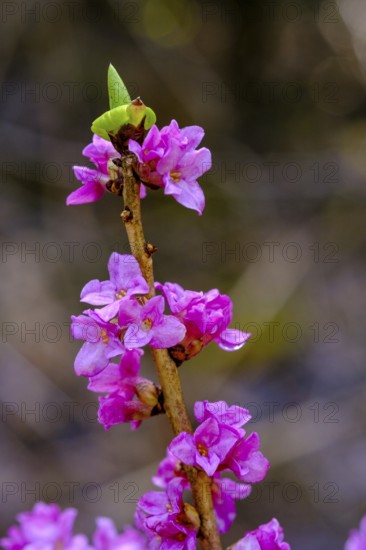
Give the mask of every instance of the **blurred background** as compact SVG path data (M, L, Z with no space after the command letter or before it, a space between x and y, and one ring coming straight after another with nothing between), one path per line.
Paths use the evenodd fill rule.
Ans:
M365 313L366 39L366 6L362 0L245 2L184 0L36 2L1 3L1 114L2 338L0 398L1 402L1 534L19 511L28 509L39 499L79 508L78 529L91 533L96 515L110 515L120 527L132 520L137 497L153 487L150 480L171 436L165 417L145 422L137 433L122 425L107 433L96 421L96 398L73 372L73 360L81 344L69 338L69 317L82 311L78 292L90 278L107 279L106 263L112 250L129 251L120 218L121 200L109 194L96 204L66 208L65 197L78 186L70 167L87 163L80 152L91 140L90 123L107 108L106 70L112 61L134 96L140 95L156 111L160 128L174 118L183 126L197 124L207 131L203 144L213 151L213 169L200 180L207 199L203 218L160 193L151 192L142 205L146 235L160 249L154 257L156 278L199 291L217 287L234 300L234 326L252 332L252 339L242 350L230 355L213 344L180 369L190 411L195 400L223 400L249 407L253 417L248 429L260 432L263 451L273 465L268 475L247 500L237 504L238 517L230 533L222 539L227 544L275 516L285 528L286 539L295 550L341 550L349 532L366 512L366 434ZM144 375L154 378L150 360L145 353Z

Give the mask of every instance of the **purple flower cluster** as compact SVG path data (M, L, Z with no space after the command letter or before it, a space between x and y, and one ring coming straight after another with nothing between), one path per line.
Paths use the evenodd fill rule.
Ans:
M283 542L284 538L283 530L279 523L276 519L272 519L269 523L261 525L255 530L247 533L243 538L231 547L231 550L290 550L290 544Z
M135 154L137 159L136 169L143 184L154 189L163 188L165 195L170 195L182 205L195 210L201 215L205 206L205 198L197 179L210 169L212 164L210 151L206 148L195 149L204 137L204 130L198 126L192 126L180 129L176 121L172 120L170 124L160 130L154 125L149 131L142 144L132 139L129 140L129 151ZM72 205L93 202L99 200L108 190L120 195L123 184L123 178L118 166L118 160L120 156L111 143L94 134L93 142L83 149L83 153L97 168L91 169L86 167L74 166L74 172L76 177L83 185L67 197L67 204ZM141 198L145 197L146 193L145 186L141 185Z
M166 195L172 195L177 202L188 208L196 210L201 216L205 206L205 198L202 190L196 180L212 167L211 152L206 148L195 149L203 139L204 131L200 126L192 126L180 129L176 121L172 120L170 124L159 130L154 124L141 145L132 139L129 142L129 150L135 154L138 160L137 169L142 181L147 184L163 188Z
M122 357L119 364L110 362L104 370L89 379L88 389L94 392L108 394L99 398L98 420L107 429L116 424L130 422L133 430L139 427L143 419L159 414L163 411L160 401L161 392L159 387L149 380L138 376L140 365L140 358L143 353L141 349L127 350Z
M32 511L18 514L17 518L19 525L14 525L8 529L7 536L0 540L0 543L5 550L133 550L147 550L146 539L144 535L131 527L127 527L120 535L111 520L107 518L98 518L96 531L93 537L93 544L90 545L86 536L81 534L73 535L73 527L77 512L74 508L68 508L63 511L55 504L47 504L40 502L34 506Z
M198 514L194 507L188 503L183 501L183 493L186 485L184 480L180 478L175 478L168 485L165 492L157 491L148 491L138 502L135 518L136 526L140 529L145 532L149 540L149 548L159 550L195 550L197 533L200 525L200 522Z
M129 351L140 348L148 344L152 347L159 348L170 347L181 341L185 334L185 327L179 320L172 316L164 315L165 301L161 296L147 300L144 296L149 290L147 283L142 276L140 268L135 258L130 255L121 255L113 252L108 263L110 280L106 281L93 280L84 287L81 293L81 300L91 304L105 306L94 310L86 309L82 315L72 317L71 329L74 338L86 341L75 359L75 370L78 375L94 376L104 370L109 364L111 358L124 355Z
M107 395L99 398L99 420L107 429L113 425L130 421L132 429L137 428L143 419L163 412L160 388L150 381L139 376L140 360L145 346L156 348L168 348L178 364L195 355L213 339L225 350L239 349L250 335L227 327L232 318L232 302L228 296L222 295L215 289L207 293L187 291L171 283L155 286L164 294L147 299L149 287L142 275L138 262L132 255L112 253L108 262L109 280L103 281L95 279L86 284L81 292L81 301L97 307L85 310L81 315L72 317L71 329L73 337L84 342L75 359L75 370L77 374L89 377L89 390ZM165 298L172 313L165 315Z
M212 476L217 472L228 470L232 471L240 481L254 483L263 480L269 467L268 461L259 450L260 442L258 434L253 432L248 438L245 431L240 427L250 419L249 411L237 406L230 407L223 401L216 403L210 403L206 401L195 403L195 415L200 424L193 434L182 432L172 441L168 448L171 454L184 464L197 467L205 471L208 476Z
M366 550L366 516L364 516L360 523L359 529L353 529L350 534L346 542L344 550Z
M160 463L157 474L153 478L153 484L165 490L165 494L153 491L155 503L159 499L166 499L171 490L176 491L176 486L181 491L189 489L189 483L184 469L184 465L194 466L205 471L212 479L211 490L219 532L224 533L228 531L236 516L235 505L235 500L244 499L251 493L251 486L247 484L261 481L265 476L269 466L268 462L259 450L259 438L257 434L252 434L246 439L242 426L252 418L247 410L238 406L229 406L223 401L212 403L205 401L195 403L195 415L200 424L193 435L184 432L177 436L168 447L167 457ZM232 471L243 483L238 483L228 478L222 477L223 471ZM138 509L142 507L145 512L145 496L138 502ZM148 534L154 531L153 537L159 534L153 530L149 519L149 529L145 530ZM144 529L143 515L139 514L139 527ZM154 514L151 510L149 516L163 513L155 508ZM164 519L160 518L159 524L160 528Z
M166 299L172 314L183 323L186 329L186 336L177 346L170 350L171 354L178 364L197 355L203 347L207 346L213 339L224 351L235 351L241 348L251 335L228 327L232 320L233 308L231 299L225 295L221 295L217 289L213 289L205 293L185 290L179 285L174 283L167 283L163 284L156 283L156 288L161 291Z

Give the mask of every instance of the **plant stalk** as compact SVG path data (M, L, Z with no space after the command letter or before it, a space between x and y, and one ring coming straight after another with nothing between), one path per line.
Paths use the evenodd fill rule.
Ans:
M151 299L155 294L152 254L157 249L150 243L146 242L144 235L141 216L140 189L140 183L133 170L134 160L134 155L126 155L122 160L122 168L124 183L123 193L124 207L121 217L124 223L132 253L139 263L142 273L148 284L150 290L147 297ZM193 433L192 427L185 403L181 383L176 364L170 356L167 349L152 349L151 350L163 393L165 410L172 427L175 436L182 432ZM201 521L201 527L198 535L202 550L223 550L217 528L211 493L211 480L205 472L192 467L187 467L186 469L190 482L195 505Z

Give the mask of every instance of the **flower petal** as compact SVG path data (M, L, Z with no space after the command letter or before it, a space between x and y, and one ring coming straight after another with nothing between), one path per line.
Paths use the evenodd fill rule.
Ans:
M197 181L189 181L181 180L177 186L179 187L179 191L176 190L170 193L175 199L179 203L186 207L197 211L200 216L205 208L205 197L203 192L200 186Z
M118 318L118 322L121 327L126 327L132 324L139 326L141 318L141 312L142 308L135 299L125 298L121 300L119 310Z
M160 349L172 347L182 341L184 337L186 332L186 328L176 317L164 315L162 321L158 324L153 326L151 330L152 336L150 344L153 348Z
M106 356L106 345L101 342L97 342L93 343L89 342L85 342L75 358L74 367L76 374L90 377L102 371L108 364L108 359Z
M192 435L186 432L183 432L174 438L168 447L168 452L169 452L185 464L188 465L194 465L195 461L196 449L193 439Z
M88 303L92 305L104 305L112 303L115 299L115 288L114 284L109 281L100 282L99 280L95 279L86 284L83 288L80 295L80 300L84 302Z
M140 267L134 256L127 254L120 254L113 252L110 257L108 263L108 268L110 275L110 280L114 284L117 291L123 290L128 292L129 295L136 294L146 294L149 290L148 284L142 276Z
M89 203L97 201L102 198L106 190L102 184L98 182L92 182L84 185L67 196L66 203L68 205L73 205Z
M228 328L221 332L219 336L215 338L216 343L225 351L235 351L240 349L246 342L250 338L251 334L240 331L240 330Z
M147 330L143 327L136 324L131 324L128 328L124 336L124 343L125 347L129 350L142 347L148 344L152 337L152 330Z

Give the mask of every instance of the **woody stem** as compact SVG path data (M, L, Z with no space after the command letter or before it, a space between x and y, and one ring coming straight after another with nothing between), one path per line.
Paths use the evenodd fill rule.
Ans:
M122 160L122 169L124 181L123 195L124 203L124 209L121 216L124 223L132 253L139 263L142 273L150 288L147 298L152 298L155 294L152 254L156 249L145 240L141 217L140 190L140 183L133 171L134 155L126 155ZM175 436L182 432L192 433L192 427L184 400L179 374L175 363L171 358L167 349L155 349L151 348L152 354L164 397L164 407ZM201 520L199 535L202 550L221 550L222 548L217 528L211 493L211 480L205 472L189 466L187 472L190 482L196 508Z

